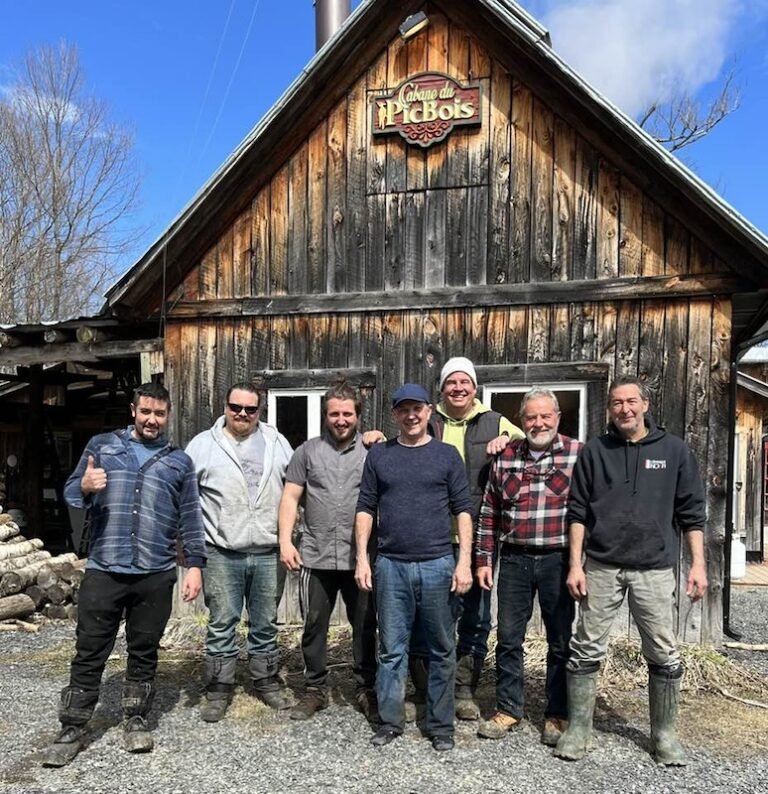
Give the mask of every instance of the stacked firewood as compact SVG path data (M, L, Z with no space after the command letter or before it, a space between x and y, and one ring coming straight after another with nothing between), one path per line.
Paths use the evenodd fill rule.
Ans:
M40 612L47 617L57 619L77 619L77 609L78 589L84 575L85 562L72 553L55 556L43 548L43 542L37 538L27 539L21 534L18 525L9 514L0 512L0 621L10 619L23 620L36 612Z

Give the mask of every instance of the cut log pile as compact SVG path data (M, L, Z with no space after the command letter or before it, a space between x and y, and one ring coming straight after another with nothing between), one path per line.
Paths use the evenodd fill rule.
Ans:
M37 612L54 619L77 619L78 590L84 574L86 560L80 559L73 552L54 556L43 548L43 542L37 538L27 539L21 534L18 526L9 514L0 512L0 621L9 620L23 621Z

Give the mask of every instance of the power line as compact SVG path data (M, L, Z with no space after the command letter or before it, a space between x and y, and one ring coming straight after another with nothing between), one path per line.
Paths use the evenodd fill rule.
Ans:
M218 113L200 156L201 157L205 154L216 130L238 70L248 42L251 32L260 0L256 0L242 44L228 84L223 96Z
M231 0L229 10L222 33L221 33L215 57L208 79L203 98L200 105L193 129L184 163L178 179L177 193L186 175L192 156L193 149L199 129L203 114L211 89L232 17L236 0Z

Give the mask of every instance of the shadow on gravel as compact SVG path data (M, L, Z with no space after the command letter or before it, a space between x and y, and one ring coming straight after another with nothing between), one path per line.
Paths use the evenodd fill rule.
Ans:
M651 744L649 735L631 724L628 720L625 712L613 708L609 701L602 697L598 697L596 704L594 724L595 730L619 736L632 742L645 752L651 753Z

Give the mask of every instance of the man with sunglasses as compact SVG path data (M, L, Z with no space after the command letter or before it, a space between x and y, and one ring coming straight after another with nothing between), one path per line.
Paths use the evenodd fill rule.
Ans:
M226 396L223 415L217 419L212 428L197 435L186 448L197 472L208 553L208 563L203 582L205 601L209 611L205 661L206 695L201 707L201 720L212 723L222 719L232 698L239 646L236 634L244 606L248 615L247 653L249 670L255 695L274 710L290 709L292 700L278 674L279 652L277 644L277 609L286 574L278 560L277 516L285 472L292 453L290 443L272 426L259 421L259 394L253 383L241 382L230 387Z
M522 397L520 417L525 439L511 441L491 466L476 533L475 550L476 574L480 587L489 592L493 585L493 567L496 550L500 549L496 667L496 712L479 726L478 736L499 740L522 721L524 710L523 642L537 592L548 643L543 742L554 747L567 725L566 668L574 607L566 582L568 571L568 533L566 521L567 501L573 470L583 443L558 433L561 413L556 395L550 389L534 387Z

